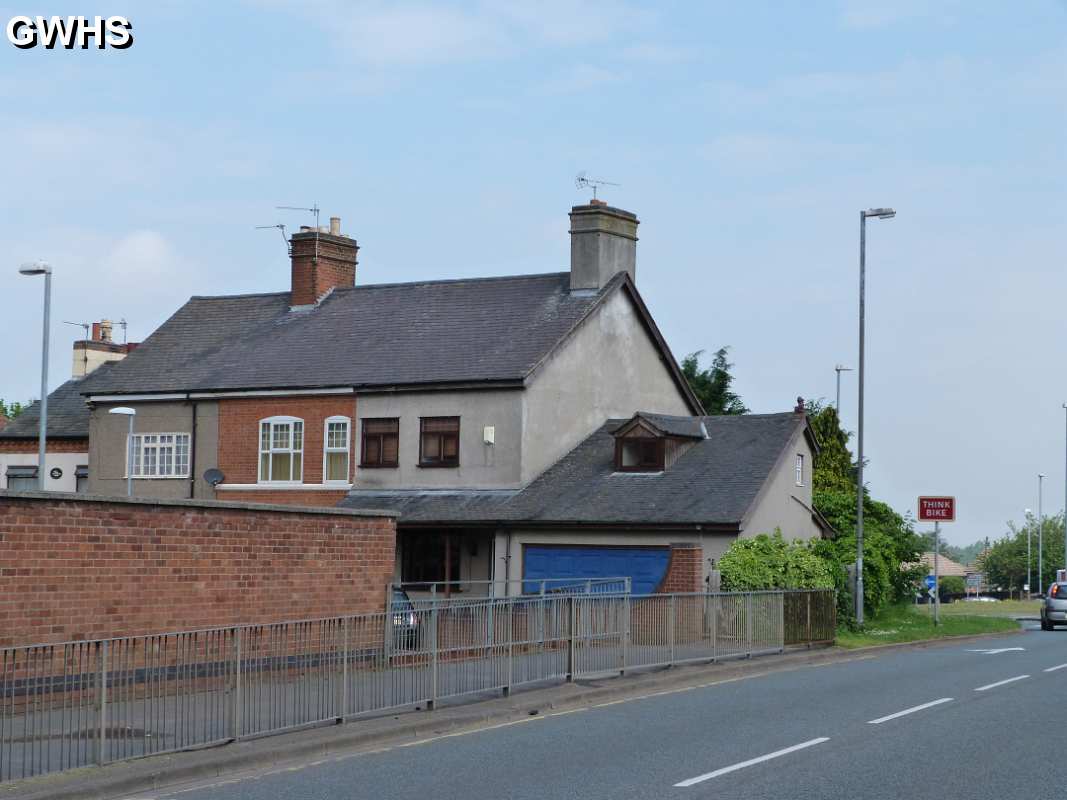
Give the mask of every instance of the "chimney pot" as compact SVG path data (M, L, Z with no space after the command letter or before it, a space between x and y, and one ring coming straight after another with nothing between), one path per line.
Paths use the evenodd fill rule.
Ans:
M91 341L101 341L100 323L94 322L92 325Z
M330 217L330 221L329 230L330 234L337 236L341 235L340 223L341 223L340 217Z
M572 291L586 289L598 290L608 283L618 272L626 272L633 281L636 276L636 252L638 219L633 213L610 206L602 200L593 200L589 204L573 207L570 212L571 258L570 287Z
M100 341L108 342L112 342L112 325L111 321L106 319L101 321L99 326L100 336Z

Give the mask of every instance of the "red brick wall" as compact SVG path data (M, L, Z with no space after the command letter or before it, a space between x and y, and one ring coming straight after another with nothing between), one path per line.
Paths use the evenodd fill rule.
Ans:
M215 493L222 500L231 502L264 503L310 507L322 507L331 508L337 505L347 494L346 490L330 491L311 491L296 489L292 490L249 491L228 490Z
M317 244L317 264L316 259L316 234L300 232L292 236L291 273L291 304L295 306L313 304L332 288L354 286L358 249L356 240L319 233Z
M659 590L662 593L681 593L702 592L706 590L703 581L703 548L697 543L672 543L668 570Z
M380 611L384 608L384 587L394 574L395 522L392 518L319 510L315 512L199 501L89 500L0 491L0 646L97 638Z
M292 416L304 419L303 483L321 484L323 476L324 420L331 416L347 416L350 420L350 482L357 458L354 438L356 401L353 395L251 398L220 399L219 404L218 466L226 476L226 483L253 484L258 482L259 420L274 416ZM268 500L261 492L241 498L256 502L278 502L309 505L334 505L324 497L308 500L301 498L299 490L282 490ZM220 500L235 499L226 491L217 493ZM309 496L334 494L317 491L304 494Z
M46 439L46 452L53 453L87 453L89 448L88 439ZM0 439L0 452L7 453L38 453L38 439Z

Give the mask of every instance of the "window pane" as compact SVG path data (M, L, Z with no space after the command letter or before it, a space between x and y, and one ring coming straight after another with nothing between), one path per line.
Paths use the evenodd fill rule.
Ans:
M275 449L290 449L290 427L289 423L273 423L272 447Z
M188 472L188 465L189 435L180 434L176 438L176 445L175 468L176 474L185 476Z
M347 481L348 477L348 456L346 452L328 453L327 460L327 474L326 479L330 481Z
M292 480L299 481L302 479L301 471L302 467L302 460L300 452L294 452L292 459Z
M260 440L260 450L265 451L270 449L270 423L265 422L261 423Z
M286 481L291 480L291 472L292 456L288 453L273 453L271 456L271 465L272 469L271 476L271 480L278 481Z
M437 461L440 457L440 440L438 436L434 435L423 435L422 440L423 445L422 448L423 459L426 461Z
M303 425L300 421L292 423L293 434L292 435L293 440L292 449L296 451L302 450L302 439Z
M366 434L396 433L400 422L396 419L365 419L363 422L363 429Z
M9 476L7 480L7 489L14 491L31 491L37 489L37 477L13 477Z
M639 459L639 443L632 440L625 440L622 442L621 465L624 467L630 467L637 466Z
M383 464L390 465L396 465L398 462L398 437L395 433L391 435L386 435L381 438L382 447L381 460Z
M271 479L270 472L270 456L267 452L260 455L260 480L267 481Z
M146 445L143 454L143 469L142 474L146 476L153 476L157 474L157 448L153 445ZM146 441L155 439L155 437L145 437Z
M443 460L455 460L458 456L458 438L454 436L442 436L443 444Z
M134 436L132 441L133 457L133 470L132 474L136 476L142 474L141 457L141 451L142 445L140 436Z
M370 465L378 465L381 461L381 437L373 436L366 439L364 461Z
M161 446L159 449L159 454L158 475L173 475L173 448L169 446Z
M333 422L328 423L327 438L327 447L333 449L347 449L348 443L348 424L344 422Z
M458 433L459 429L459 418L453 417L445 418L422 418L422 432L441 432Z

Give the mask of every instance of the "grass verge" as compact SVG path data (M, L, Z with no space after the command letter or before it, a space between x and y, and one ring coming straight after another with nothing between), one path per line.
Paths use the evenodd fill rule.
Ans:
M1008 617L1027 616L1040 616L1041 600L1024 601L1014 600L1007 600L995 602L967 602L947 603L941 605L941 617L956 616ZM922 612L932 616L933 604L929 604L916 607Z
M931 615L917 609L911 605L901 605L887 609L875 617L867 620L862 631L838 630L836 645L847 648L858 648L886 644L938 639L943 637L981 634L1018 630L1019 626L1014 620L1005 617L955 614L942 614L941 625L935 626Z

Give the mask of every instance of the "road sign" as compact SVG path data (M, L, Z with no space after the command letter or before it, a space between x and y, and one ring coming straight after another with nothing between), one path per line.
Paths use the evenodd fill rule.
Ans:
M950 496L919 496L918 501L918 520L925 521L947 522L955 520L955 498Z
M966 587L976 589L981 586L982 575L977 573L973 573L966 576Z
M935 585L935 577L932 575L927 575L925 579L925 583L927 588L932 590Z

